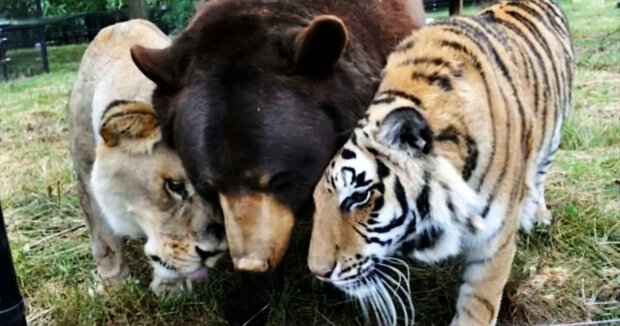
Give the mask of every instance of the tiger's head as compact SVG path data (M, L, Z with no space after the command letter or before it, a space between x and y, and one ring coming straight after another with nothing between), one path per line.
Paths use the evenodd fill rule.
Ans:
M155 279L172 280L184 278L191 280L202 278L206 273L205 267L212 267L227 249L221 212L216 199L207 201L197 194L189 181L178 155L162 143L155 112L150 105L138 102L117 101L109 105L101 120L99 131L102 140L96 150L96 156L91 177L91 184L96 201L111 229L118 236L128 236L134 238L146 238L145 253L154 269Z
M417 99L400 92L389 91L378 94L366 116L362 118L348 141L331 162L315 189L314 198L316 207L309 256L309 268L319 278L358 298L389 296L388 287L394 289L394 256L400 254L431 263L459 253L465 234L482 228L478 196L467 184L449 161L436 153L433 129L421 110ZM381 299L374 303L388 301Z

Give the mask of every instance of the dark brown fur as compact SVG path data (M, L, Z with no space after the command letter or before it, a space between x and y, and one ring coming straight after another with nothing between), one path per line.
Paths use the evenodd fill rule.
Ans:
M280 0L221 0L208 2L167 50L159 51L137 48L132 49L134 60L144 73L158 84L152 100L160 118L165 140L177 149L194 184L203 196L211 199L217 194L226 198L231 207L245 207L255 215L235 216L225 210L228 234L236 229L228 225L237 224L244 234L260 234L249 239L241 237L239 243L230 243L231 252L237 268L258 271L277 266L287 245L290 229L281 230L275 235L265 231L271 225L288 224L294 215L309 211L312 189L330 158L343 143L372 98L379 81L379 73L394 45L423 22L413 22L407 12L417 0ZM263 208L271 203L287 208L288 213L281 216L264 216L259 213L277 211ZM249 200L257 193L265 194L265 204ZM308 33L308 28L315 25L321 27Z

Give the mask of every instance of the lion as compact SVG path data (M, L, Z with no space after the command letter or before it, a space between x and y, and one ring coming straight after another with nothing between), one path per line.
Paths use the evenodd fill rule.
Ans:
M132 61L129 48L136 44L162 49L170 44L170 39L149 21L133 20L114 25L101 30L86 50L72 91L69 106L70 149L75 171L77 193L91 234L91 243L97 274L101 281L99 290L117 283L129 275L129 269L123 253L123 237L147 239L143 250L153 268L153 280L150 287L158 295L172 294L187 289L191 282L206 277L206 267L212 267L227 249L221 212L216 198L213 202L199 196L190 182L177 153L162 143L157 117L150 103L150 97L155 85L141 74Z

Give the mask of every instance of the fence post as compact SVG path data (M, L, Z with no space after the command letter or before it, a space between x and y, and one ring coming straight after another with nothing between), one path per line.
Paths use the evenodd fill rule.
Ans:
M43 16L41 4L41 0L36 0L37 9L37 17L39 22L38 31L38 37L40 46L41 56L44 72L49 73L50 72L49 67L48 57L45 36L45 21Z
M2 69L2 74L5 81L6 82L8 82L8 73L7 64L8 58L6 58L6 44L7 38L3 37L2 30L0 27L0 65Z
M19 291L15 272L3 216L1 206L0 207L0 295L0 325L7 326L26 326L25 309L23 300Z

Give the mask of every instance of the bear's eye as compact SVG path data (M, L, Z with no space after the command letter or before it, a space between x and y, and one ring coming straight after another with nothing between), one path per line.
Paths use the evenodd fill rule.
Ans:
M356 208L361 207L368 203L371 196L370 189L365 191L359 191L355 192L348 197L342 202L341 207L342 210L349 212Z
M166 189L170 194L172 196L176 199L181 201L187 199L188 195L187 189L186 188L184 182L177 180L169 179L165 179L164 181L164 185Z
M291 183L293 180L292 176L290 174L283 172L281 172L276 174L272 177L271 178L268 183L267 188L273 191L278 191L286 189Z

